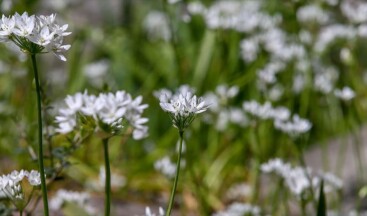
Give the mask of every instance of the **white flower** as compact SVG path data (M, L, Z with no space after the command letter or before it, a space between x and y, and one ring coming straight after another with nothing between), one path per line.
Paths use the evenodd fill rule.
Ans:
M312 125L307 119L303 119L298 116L299 115L294 115L291 121L287 121L281 120L279 119L275 120L274 124L275 128L276 128L292 136L297 136L301 134L306 133L311 129Z
M13 17L9 17L9 18L4 15L2 15L1 23L0 28L0 34L1 38L4 38L4 40L7 40L8 38L13 32L15 25L15 18Z
M173 178L175 176L176 170L176 166L175 164L171 162L170 158L167 156L164 157L158 160L154 163L154 168L158 171L159 171L163 174L170 178Z
M326 24L329 19L327 13L318 6L316 5L307 5L302 7L297 10L297 19L301 22L312 22L314 21L320 24Z
M145 18L143 24L144 28L148 35L149 39L153 41L157 40L161 40L168 41L171 39L171 33L169 25L169 21L167 17L164 13L157 11L150 11Z
M91 63L85 66L83 70L84 75L86 76L91 84L97 87L102 87L104 79L110 66L110 64L108 60L103 59L96 62Z
M254 206L250 204L244 203L234 202L236 203L233 203L229 206L223 211L218 212L213 214L212 216L236 216L251 215L255 216L260 215L260 209L258 206Z
M28 179L28 183L29 181L30 185L35 186L42 184L41 183L40 173L38 171L32 170L31 171L28 175L27 177Z
M145 216L164 216L165 213L162 207L159 207L159 211L158 214L154 214L151 210L150 207L146 207L145 210Z
M197 1L192 1L187 4L187 8L188 12L192 15L201 15L205 13L206 12L206 8L205 7L201 2Z
M21 15L20 16L17 12L14 16L15 18L15 27L13 31L14 34L19 36L22 37L26 37L32 34L32 32L35 26L35 22L36 20L34 15L33 15L29 17L27 12L25 12Z
M170 98L166 95L161 95L159 99L160 99L160 105L163 110L169 113L175 127L182 131L188 127L194 119L196 115L203 112L207 110L208 106L202 98L197 98L197 96L192 94L190 91L186 91L186 93L181 93L178 95L174 95ZM180 90L180 92L184 92L184 90Z
M33 170L29 173L30 172L23 170L19 170L21 171L14 170L9 174L0 176L0 191L7 197L13 200L15 199L18 200L24 200L25 196L23 192L22 185L23 180L26 176L30 185L35 186L40 185L41 183L40 176L39 172Z
M66 61L66 59L61 53L69 49L71 45L62 45L64 36L71 34L71 32L66 32L68 25L59 26L56 22L56 15L52 14L49 16L34 16L36 15L29 16L27 12L24 12L22 15L16 14L8 18L3 15L2 18L0 28L0 41L7 41L11 40L16 45L23 51L33 54L47 52L52 52L59 58L64 61Z
M65 100L66 107L59 109L59 114L55 119L59 126L56 130L57 132L65 134L73 131L78 126L80 126L78 121L79 115L90 117L94 122L93 127L103 130L105 128L103 124L107 125L115 129L122 129L123 127L122 120L125 119L133 129L133 139L141 139L147 136L148 127L144 125L149 120L142 117L143 112L149 105L142 104L142 97L140 96L132 100L132 96L124 91L118 91L115 93L99 94L98 96L90 95L86 92L82 93L77 93L74 95L68 95Z
M351 88L346 86L347 87L343 87L343 89L339 90L341 89L335 89L334 92L335 96L341 99L341 100L348 101L354 98L355 97L355 93Z
M168 0L169 5L170 4L174 4L180 2L182 0Z
M287 108L283 107L277 107L273 108L271 103L269 102L265 102L263 106L257 102L252 100L253 101L245 101L243 104L243 109L247 112L259 118L264 120L269 119L282 120L286 120L289 118L290 114L289 110Z
M67 202L71 202L82 208L86 210L88 214L93 215L97 215L97 212L95 208L89 203L90 201L90 195L87 193L83 192L69 191L61 189L57 191L55 196L50 200L50 208L53 210L59 210L62 208L63 204Z
M40 32L32 37L29 38L33 43L38 44L42 46L45 46L49 44L52 40L55 34L55 32L50 32L50 30L48 26L43 26Z
M63 45L63 38L60 36L57 37L53 39L55 40L52 40L48 48L48 50L54 53L56 57L63 61L66 61L66 59L64 55L61 53L63 53L70 49L71 45Z

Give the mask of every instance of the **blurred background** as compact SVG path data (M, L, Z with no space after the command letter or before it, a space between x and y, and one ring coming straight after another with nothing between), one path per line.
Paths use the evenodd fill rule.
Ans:
M68 24L72 34L64 39L72 46L66 54L67 62L61 62L51 54L39 55L39 61L44 100L46 164L49 172L55 174L56 167L60 167L49 188L50 198L60 189L88 192L95 211L101 213L103 209L103 157L100 139L91 136L75 149L67 136L55 133L55 117L66 96L87 90L91 94L110 91L125 90L135 97L142 95L144 103L149 105L142 116L149 118L149 136L139 142L125 136L114 137L110 143L113 195L115 215L144 215L146 205L156 210L159 206L166 207L172 185L176 159L176 148L179 137L168 116L159 106L158 91L163 88L173 91L190 87L211 104L208 111L198 116L185 134L184 164L180 178L176 203L176 215L210 215L223 210L233 202L248 203L258 206L264 214L277 215L297 214L298 198L289 191L277 195L277 189L283 188L276 177L260 173L259 166L273 158L281 158L295 166L300 166L298 148L302 147L306 164L316 171L330 172L343 181L342 188L327 194L329 211L345 215L351 211L362 212L366 209L366 132L365 126L367 106L367 3L361 0L278 0L270 1L260 0L196 1L182 0L154 1L132 0L52 0L1 0L1 14L9 15L26 11L30 14L45 15L56 13L59 24ZM37 132L36 99L29 58L17 48L2 42L0 57L0 173L7 173L14 169L37 169ZM273 120L257 116L245 109L242 103L250 101L288 109L292 116L297 115L313 124L308 132L297 138L276 128ZM274 200L276 196L290 206L274 209ZM66 215L73 215L68 207L59 210Z

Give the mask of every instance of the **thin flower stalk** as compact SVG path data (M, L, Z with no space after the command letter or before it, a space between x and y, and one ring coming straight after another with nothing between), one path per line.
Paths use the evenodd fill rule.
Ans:
M38 160L41 179L41 184L42 194L44 209L44 215L47 216L49 215L48 206L47 188L44 170L43 151L43 135L42 120L41 93L41 89L39 81L37 65L36 59L36 55L35 54L31 54L32 63L33 67L35 83L36 84L37 102L38 124L38 135L39 143Z
M110 215L111 191L111 176L109 160L108 145L108 138L102 139L104 151L105 167L105 216L109 216Z
M183 137L184 131L179 131L180 141L178 156L176 167L176 171L173 188L172 189L171 194L167 211L166 216L170 216L171 214L172 209L174 201L176 190L178 182L179 174L180 170L180 166L182 153Z

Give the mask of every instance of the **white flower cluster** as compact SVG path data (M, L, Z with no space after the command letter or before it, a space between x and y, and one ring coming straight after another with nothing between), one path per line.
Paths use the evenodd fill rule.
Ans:
M270 102L266 102L262 105L257 102L258 101L251 100L253 101L245 101L243 104L243 109L247 112L261 119L267 120L266 119L287 120L290 116L290 112L287 108L283 107L276 107L274 108Z
M83 71L90 84L94 86L94 87L101 88L103 85L103 83L107 73L110 66L109 60L103 59L95 62L93 62L85 66L84 67Z
M151 209L149 208L151 207L146 207L145 210L145 216L164 216L165 213L162 207L159 207L158 214L153 213Z
M99 130L103 130L103 127L100 127L101 123L118 129L123 127L122 120L126 120L134 128L133 133L133 139L141 139L147 136L148 127L144 125L148 120L147 118L143 118L142 115L143 111L149 106L145 104L141 104L142 100L142 96L138 96L137 98L133 99L130 94L123 91L117 91L115 94L111 93L102 93L97 96L88 94L87 92L81 93L77 93L74 95L68 95L65 100L66 108L59 109L59 115L55 117L58 124L57 132L65 134L74 130L78 125L78 115L81 115L90 117L95 121L96 129Z
M274 173L284 179L285 183L288 188L293 194L297 196L301 196L312 188L316 190L318 189L322 179L325 183L325 191L325 192L329 192L333 189L342 189L342 182L339 178L334 175L330 173L322 173L321 171L319 175L313 174L311 169L307 167L306 169L301 167L293 167L288 163L284 163L281 159L277 158L276 159L272 159L267 162L261 165L261 171L265 173Z
M24 51L34 54L44 52L53 52L61 61L66 61L66 59L62 53L70 48L70 45L63 45L63 41L64 37L71 34L71 32L66 32L68 25L66 24L61 26L56 23L56 15L52 14L48 16L34 16L36 15L29 16L27 12L25 12L21 15L17 14L7 17L3 14L0 24L0 41L11 41L13 42Z
M206 24L209 28L214 29L230 29L235 30L241 32L249 32L253 31L257 29L267 29L273 26L281 21L281 18L277 16L271 16L268 14L260 12L261 5L262 7L261 1L256 1L252 0L246 1L241 1L227 0L225 1L217 1L207 9L201 9L204 7L197 7L198 4L194 2L191 4L196 4L196 8L201 8L200 12L202 13L201 15L205 18ZM191 7L189 2L188 8L195 8L195 7Z
M302 7L300 7L297 11L297 19L301 22L316 22L320 24L324 24L328 22L329 18L328 14L319 6L318 5L310 4L311 5L306 5Z
M335 89L334 92L335 96L339 98L344 101L348 101L352 100L355 96L355 92L349 87L348 88L347 86L342 89Z
M340 7L342 12L351 22L358 23L367 22L367 4L365 1L361 1L357 0L358 1L353 1L343 0Z
M146 16L144 20L143 25L144 28L147 33L149 39L153 41L159 40L168 41L171 39L171 32L169 26L169 21L165 13L157 11L150 11Z
M320 32L314 46L315 51L321 53L325 51L325 50L328 46L330 44L337 39L345 39L350 41L351 40L356 37L357 33L357 31L353 26L347 25L338 24L334 24L323 28Z
M97 212L93 205L90 204L90 196L88 193L84 192L69 191L61 189L57 191L55 196L50 200L50 208L53 210L60 210L66 202L77 204L76 205L83 209L90 215L97 215Z
M205 115L203 119L209 123L214 123L217 130L223 131L227 128L229 123L232 123L243 127L247 125L248 121L247 117L242 109L235 107L230 106L229 101L237 95L240 89L236 86L218 85L216 88L215 92L209 92L204 95L204 100L210 105L209 110L210 112Z
M158 160L154 163L154 168L158 171L159 171L166 176L170 178L173 178L175 176L176 170L176 166L175 164L171 162L170 158L167 156L164 157Z
M250 215L255 216L260 215L261 212L259 207L258 206L254 206L250 204L239 203L237 202L232 204L228 207L228 208L223 211L218 212L213 214L212 216L237 216Z
M26 178L27 178L29 184L33 186L37 186L41 184L40 174L38 171L32 170L30 172L23 170L19 171L15 170L9 174L0 176L0 191L2 191L5 196L11 199L15 199L20 200L24 199L24 195L22 189L21 183L25 177Z
M172 120L174 126L181 131L185 130L192 122L197 114L207 111L208 106L204 100L200 98L193 94L190 88L182 88L175 94L168 90L161 90L159 98L161 107L164 111L168 112Z
M292 118L292 120L285 121L278 119L275 120L274 123L275 128L280 130L292 136L297 136L304 133L308 132L311 128L312 126L311 122L306 119L303 119L298 116L299 115L294 115Z

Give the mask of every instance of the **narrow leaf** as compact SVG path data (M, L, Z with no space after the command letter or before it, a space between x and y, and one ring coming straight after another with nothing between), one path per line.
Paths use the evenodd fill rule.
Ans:
M319 197L318 203L317 216L325 216L327 215L327 211L326 200L324 192L324 182L323 180L321 181Z

